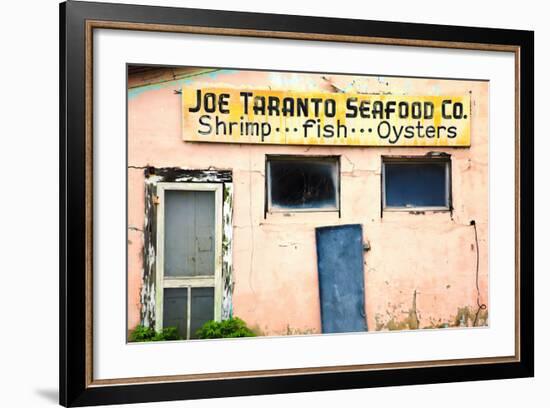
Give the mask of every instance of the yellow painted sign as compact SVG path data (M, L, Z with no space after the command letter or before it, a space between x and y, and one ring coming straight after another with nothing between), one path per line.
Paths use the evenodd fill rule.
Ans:
M470 146L470 95L436 96L427 96L305 92L237 89L202 88L198 89L184 89L182 93L183 125L183 140L193 142L241 143L268 144L351 146Z

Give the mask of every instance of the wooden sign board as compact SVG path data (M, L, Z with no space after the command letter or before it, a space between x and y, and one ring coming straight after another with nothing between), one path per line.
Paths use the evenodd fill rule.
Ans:
M182 93L183 125L183 140L193 142L239 143L299 145L353 146L435 146L462 147L470 145L470 95L460 95L414 96L408 95L331 93L236 89L184 89Z

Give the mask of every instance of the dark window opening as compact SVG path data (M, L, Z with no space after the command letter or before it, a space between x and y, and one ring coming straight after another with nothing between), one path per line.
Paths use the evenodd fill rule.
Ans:
M337 157L310 158L306 157L268 157L267 168L268 209L276 211L298 211L302 210L319 211L337 211L339 206L339 166Z
M450 209L450 159L414 159L384 160L383 165L383 192L384 208L390 209L429 208Z

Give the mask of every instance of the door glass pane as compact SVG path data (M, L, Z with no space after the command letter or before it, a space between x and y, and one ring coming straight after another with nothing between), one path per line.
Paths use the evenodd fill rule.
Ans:
M187 335L187 288L168 288L164 290L163 315L163 326L164 328L176 326L178 330L178 333L181 338L185 339Z
M446 170L447 163L441 162L435 163L385 163L385 183L386 207L447 207L447 193Z
M214 259L215 237L214 231L215 213L215 196L213 191L199 191L165 190L165 209L164 220L165 224L164 249L164 276L181 277L214 275Z
M191 338L196 338L195 333L197 329L198 329L206 322L214 319L214 288L210 287L206 287L202 288L191 288Z

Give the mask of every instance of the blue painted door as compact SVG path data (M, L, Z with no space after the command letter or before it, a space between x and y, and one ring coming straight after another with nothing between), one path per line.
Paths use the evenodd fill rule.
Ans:
M336 333L366 331L367 327L364 300L363 241L362 234L362 226L358 224L346 225L316 228L316 241L322 328L322 333Z

